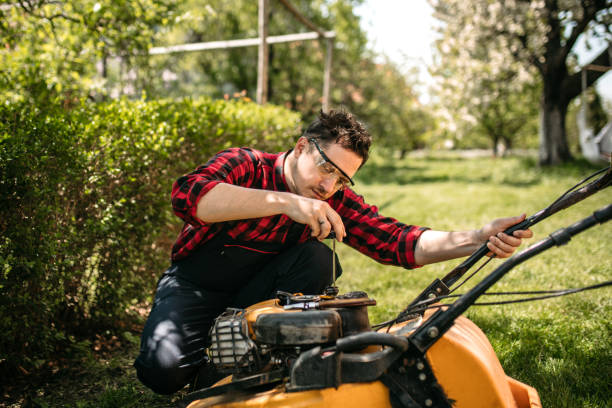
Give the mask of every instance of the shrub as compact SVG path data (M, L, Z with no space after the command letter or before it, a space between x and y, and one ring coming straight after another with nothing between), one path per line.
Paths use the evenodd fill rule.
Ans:
M168 263L169 249L179 225L171 214L170 191L173 180L225 147L247 145L272 151L286 149L298 133L300 120L299 116L282 108L271 106L262 107L242 100L224 101L205 99L187 101L134 101L122 100L96 105L81 103L69 110L54 104L36 110L26 103L0 105L0 328L4 334L0 342L0 364L5 371L18 366L35 366L75 333L86 334L94 327L111 326L124 317L129 306L147 299L152 293L156 278Z

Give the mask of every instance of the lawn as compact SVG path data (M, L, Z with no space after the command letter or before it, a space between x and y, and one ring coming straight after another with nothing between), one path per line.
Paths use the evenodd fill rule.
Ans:
M381 213L411 223L447 230L469 229L478 227L494 218L525 213L531 215L549 204L560 194L597 168L580 162L543 171L530 159L513 157L504 159L484 158L465 159L455 154L440 154L392 160L376 153L358 175L356 189L368 202L377 204ZM612 301L609 287L555 299L512 305L472 307L466 315L479 325L489 338L507 374L534 387L539 391L544 407L612 407L612 393L609 380L612 376ZM0 406L31 407L75 406L80 408L107 407L170 407L181 395L170 397L156 396L138 383L130 364L137 350L137 332L118 334L115 343L106 341L99 351L92 350L93 343L87 343L44 376L23 377L28 381L11 391L22 396ZM552 249L514 269L493 287L492 291L541 290L582 287L612 279L612 258L610 254L612 223L593 228L576 237L566 246ZM378 301L378 305L370 310L370 320L374 323L389 319L402 309L434 278L443 276L460 262L456 260L412 270L380 265L346 246L339 245L338 250L344 273L337 283L341 291L363 290ZM534 226L535 237L529 243L535 243L557 229L583 218L612 201L612 189L608 189ZM466 289L501 261L495 260L466 285Z
M358 179L358 190L368 202L379 204L381 213L409 223L428 226L435 229L456 230L474 228L496 217L526 213L530 215L547 206L559 195L596 169L584 164L574 164L559 168L543 170L534 165L532 160L517 158L497 159L491 158L463 159L455 155L440 155L417 159L409 158L391 165L380 156L375 156ZM534 387L539 391L544 407L612 407L612 390L610 386L612 375L612 302L609 287L559 298L513 305L472 307L467 313L468 317L480 326L489 338L507 374ZM490 291L545 290L587 286L612 279L612 223L595 227L573 238L568 245L550 250L515 268L493 287ZM460 262L450 261L410 271L376 264L350 248L340 246L339 254L345 272L339 282L340 291L365 290L379 302L371 311L371 321L378 322L393 317L436 277L442 277ZM594 211L612 202L612 190L610 188L543 221L532 228L535 235L529 243L535 243L554 231L589 215ZM494 260L464 287L468 287L502 261Z

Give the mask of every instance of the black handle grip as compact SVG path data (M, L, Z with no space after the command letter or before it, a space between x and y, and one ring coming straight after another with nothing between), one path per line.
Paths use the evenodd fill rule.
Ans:
M454 269L441 280L448 288L459 279L463 276L465 272L489 252L486 242L468 258ZM515 231L527 228L533 225L536 216L535 215L525 219L525 220L510 227L503 231L505 234L512 235Z
M519 223L508 228L504 232L509 235L517 230L528 228L543 220L561 210L573 205L578 202L583 200L591 195L612 185L612 168L604 168L586 178L576 185L575 187L582 184L593 177L604 172L602 176L579 189L572 191L574 188L565 193L549 206L543 209ZM450 287L456 282L477 262L489 252L485 243L467 259L448 273L444 278L435 281L412 302L402 313L406 312L413 306L427 299L432 293L429 289L433 287L436 291L433 296L447 295L450 291ZM608 209L604 208L595 212L593 216L598 220L609 216Z
M447 329L451 327L456 318L474 304L477 299L514 267L531 258L555 246L563 245L576 235L599 223L604 223L612 218L612 204L596 211L592 215L577 222L567 227L554 232L549 237L534 244L504 262L465 294L458 299L445 310L440 309L434 314L410 336L411 342L423 353L445 333Z
M514 231L521 230L528 228L532 225L533 219L533 217L527 217L526 219L521 222L510 227L503 232L507 234L512 235Z

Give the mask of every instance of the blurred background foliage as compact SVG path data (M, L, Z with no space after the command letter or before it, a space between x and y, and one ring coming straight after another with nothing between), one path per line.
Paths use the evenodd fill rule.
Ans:
M7 100L26 100L39 104L56 97L67 103L72 99L87 98L93 101L102 101L123 96L140 99L143 94L149 99L209 96L215 98L241 96L254 99L257 77L257 47L149 56L148 49L155 46L257 37L257 3L252 1L193 0L174 2L166 0L126 1L85 1L60 3L42 0L32 1L26 6L2 6L0 32L5 47L0 51L0 62L4 72L0 81L0 93ZM436 126L431 115L420 103L415 88L417 77L391 61L380 58L367 48L367 37L354 10L361 0L293 1L296 8L321 29L337 32L333 58L331 106L343 106L358 115L378 138L378 145L408 150L424 144L422 135ZM325 44L317 41L292 42L270 46L269 102L299 112L306 123L313 119L321 106ZM272 1L269 34L276 35L308 31L282 6Z
M590 41L608 37L599 28L606 25L612 14L609 4L563 5L555 12L546 3L493 5L472 7L453 0L430 1L440 24L430 74L436 78L426 105L416 89L422 89L417 68L408 60L398 63L372 51L356 9L364 0L292 0L294 7L321 29L335 32L330 106L344 106L368 125L380 148L404 152L420 147L491 148L494 154L501 154L510 148L533 148L539 146L538 131L543 128L541 112L548 106L543 101L546 77L532 59L545 55L546 40L541 21L557 16L561 25L569 28L559 36L566 38L577 23L588 22L583 29ZM257 47L157 55L148 55L151 47L257 37L257 1L187 0L179 2L168 0L87 0L60 2L49 0L27 0L19 2L4 1L0 8L0 37L4 45L0 50L0 95L6 100L29 100L36 104L57 97L67 103L72 99L87 98L92 101L102 101L119 97L157 99L209 96L215 98L240 96L254 99L257 77ZM325 43L316 40L271 45L270 51L268 102L300 112L304 123L309 122L321 107ZM271 1L269 36L309 31L278 2ZM603 106L600 99L591 97L590 111L607 123L612 107ZM567 76L577 71L577 59L573 50L562 61ZM488 16L503 15L507 32L501 32ZM578 145L568 127L567 138L571 152L579 155ZM558 143L565 145L564 126L559 126ZM574 96L561 102L571 111ZM529 41L523 46L517 39L521 34ZM568 126L576 119L571 114L567 116Z
M604 0L582 1L503 1L475 0L468 2L457 0L428 0L434 10L434 15L441 23L438 29L440 36L436 43L437 53L434 74L442 77L437 89L446 126L453 132L461 129L466 122L481 130L492 140L502 140L505 146L512 145L512 137L523 130L521 123L526 122L537 113L539 117L539 164L553 165L572 160L574 154L568 142L566 122L569 105L599 79L612 64L612 51L610 27L612 20L612 3ZM587 60L578 64L580 53L584 57L586 51L592 51ZM583 75L583 65L591 64L599 68L585 70Z

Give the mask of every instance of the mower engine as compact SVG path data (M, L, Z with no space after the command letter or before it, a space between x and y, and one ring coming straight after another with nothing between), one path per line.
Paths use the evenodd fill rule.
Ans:
M335 297L331 296L308 296L296 295L280 292L277 299L262 302L245 309L228 309L217 318L211 330L211 345L209 349L210 358L218 371L240 377L281 367L289 367L301 353L315 347L335 344L338 339L350 335L371 330L366 306L376 305L375 300L369 298L365 292L352 292Z

